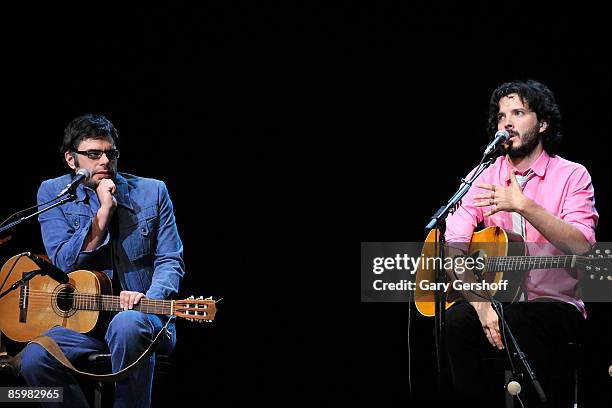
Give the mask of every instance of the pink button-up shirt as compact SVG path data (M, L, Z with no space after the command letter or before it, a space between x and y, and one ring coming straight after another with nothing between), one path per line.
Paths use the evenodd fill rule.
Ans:
M564 159L558 156L551 157L544 151L530 168L535 174L525 185L523 193L553 215L558 217L581 231L591 245L595 244L595 229L599 219L594 204L594 191L589 173L584 166ZM474 207L474 196L488 191L475 186L480 183L510 186L510 171L515 170L504 156L499 158L479 176L463 199L460 208L447 218L447 227L445 237L448 242L469 242L476 226L481 222L487 227L496 226L512 231L513 227L512 212L501 211L487 217L482 216L490 207ZM530 271L525 283L529 300L541 297L547 297L573 304L586 316L584 304L579 295L579 284L576 272L570 269L540 269ZM541 233L525 219L525 240L528 244L529 255L541 255L562 254L559 250L553 247Z

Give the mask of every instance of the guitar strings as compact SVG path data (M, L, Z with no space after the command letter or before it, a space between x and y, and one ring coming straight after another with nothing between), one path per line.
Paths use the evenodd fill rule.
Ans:
M533 266L537 268L528 268L531 269L537 269L538 266L544 269L555 266L558 268L563 268L569 266L565 264L574 259L578 263L589 259L589 257L569 255L554 255L552 256L495 256L487 257L487 265L491 267L507 268ZM563 263L563 266L558 264ZM541 265L542 262L545 265Z
M51 292L43 290L37 290L26 287L24 290L24 294L28 294L30 299L31 298L42 295L43 296L51 295L71 297L72 296L77 296L82 299L86 299L97 300L101 299L105 301L111 300L119 300L119 296L114 295L110 295L90 293L60 291L58 292ZM174 300L174 303L180 302L198 304L204 304L217 303L211 299L185 299L181 300ZM170 304L173 300L142 298L141 301Z
M23 296L27 295L28 299L51 298L67 299L70 298L78 298L78 300L112 302L120 300L118 296L91 294L76 292L68 292L62 291L58 292L36 291L29 290L31 291L24 291ZM140 301L159 304L169 304L173 301L168 300L150 299L141 298Z
M28 299L28 305L33 305L48 304L51 302L59 302L63 301L70 302L77 305L89 306L103 305L107 307L120 307L120 303L118 299L110 301L103 301L96 299L67 296L60 297L49 294L47 295L39 295ZM161 310L181 309L196 310L208 310L208 304L201 304L184 301L175 304L145 301L141 299L135 306L152 309Z
M71 300L78 306L96 306L100 304L99 298L103 296L108 297L113 297L112 295L84 294L77 293L77 295L87 295L80 298L76 298L73 293L65 293L64 296L59 296L59 293L32 290L29 292L36 292L28 297L28 306L35 306L46 305L56 300ZM170 312L171 308L171 301L163 300L148 299L149 301L142 302L143 298L139 303L135 305L147 312L155 312L159 314L166 314ZM118 296L111 299L111 302L105 301L102 302L108 307L115 307L121 310ZM92 297L96 300L92 301Z
M98 305L102 303L108 306L120 307L119 296L73 292L50 292L39 290L33 290L26 287L23 293L28 294L28 304L34 306L42 304L47 304L52 300L71 300L79 305L87 306L90 305ZM172 300L148 299L142 298L135 306L140 305L140 307L149 310L167 311L172 308ZM186 299L176 302L175 300L174 309L185 309L184 305L188 305L187 310L196 311L203 311L208 307L200 307L204 305L208 306L211 300L202 301L205 299Z

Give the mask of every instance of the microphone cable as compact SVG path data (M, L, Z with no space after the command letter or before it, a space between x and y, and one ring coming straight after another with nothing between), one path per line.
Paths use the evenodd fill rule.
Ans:
M408 290L408 316L407 335L408 357L408 389L411 401L413 399L412 388L411 365L411 346L410 342L411 334L411 311L412 295L412 291Z

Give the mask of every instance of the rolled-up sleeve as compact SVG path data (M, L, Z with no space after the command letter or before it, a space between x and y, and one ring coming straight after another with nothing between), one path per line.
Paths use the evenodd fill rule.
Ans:
M591 246L596 242L595 235L595 231L599 217L595 207L594 190L591 178L587 170L583 166L579 166L568 178L567 183L567 194L563 203L560 215L561 219L578 229L583 234Z
M159 208L159 227L157 233L156 247L155 250L154 271L150 288L146 291L146 297L154 299L166 299L171 297L178 292L179 284L185 269L183 257L183 246L177 228L172 204L166 186L163 182L159 182L158 198Z

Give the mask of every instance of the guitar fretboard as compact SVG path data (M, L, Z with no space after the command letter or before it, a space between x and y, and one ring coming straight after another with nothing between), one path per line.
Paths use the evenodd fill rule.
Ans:
M557 255L555 256L511 256L487 257L485 265L487 270L498 271L525 271L533 269L571 268L575 266L578 259L583 257L572 255Z
M116 311L124 310L120 307L119 296L93 294L85 294L77 293L72 295L74 296L74 308L82 310ZM173 314L172 305L172 300L161 300L142 298L138 303L133 306L133 310L154 314Z

